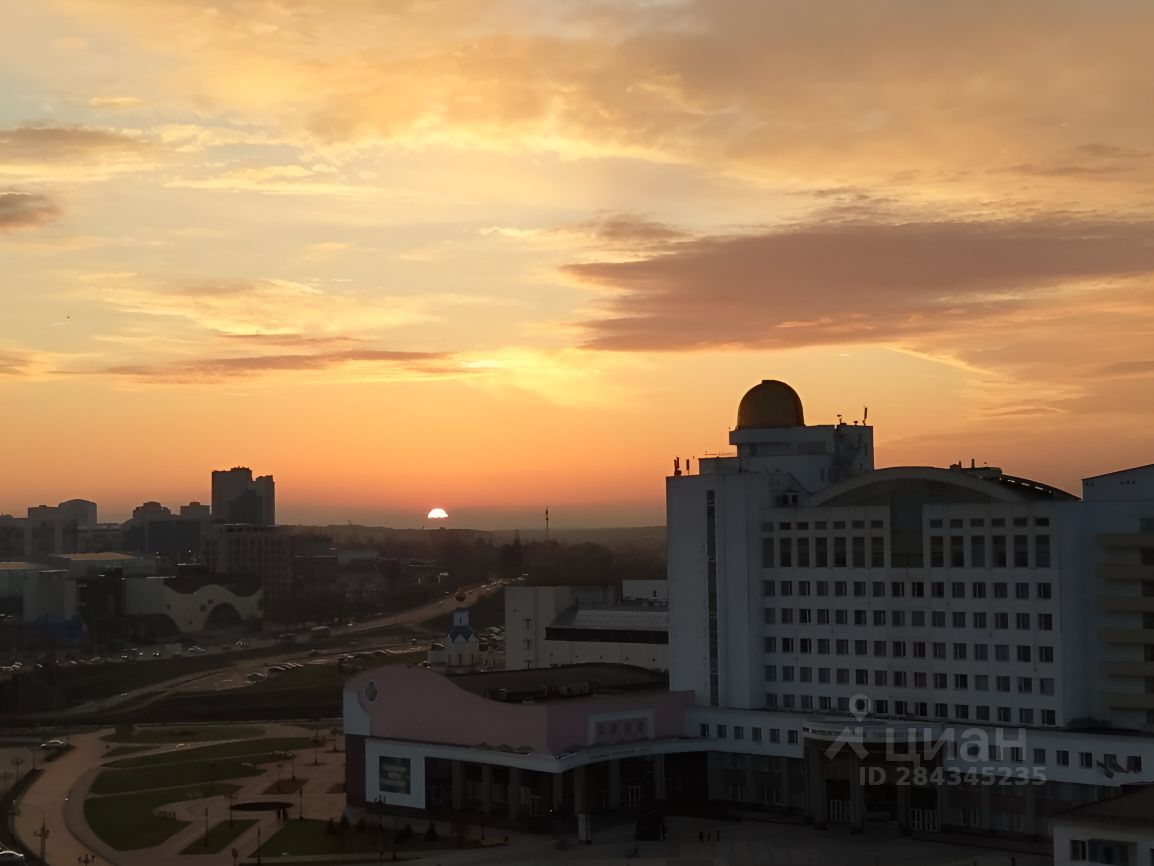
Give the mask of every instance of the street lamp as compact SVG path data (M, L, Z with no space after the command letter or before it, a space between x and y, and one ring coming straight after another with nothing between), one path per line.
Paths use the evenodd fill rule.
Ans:
M35 831L33 835L40 839L40 859L41 863L46 863L46 847L50 832L42 815L42 823L40 828Z
M296 779L295 772L295 752L289 751L287 755L290 761L291 773L291 777L294 781Z
M234 817L233 808L233 803L235 795L235 790L230 789L227 795L229 812L229 827L233 826Z

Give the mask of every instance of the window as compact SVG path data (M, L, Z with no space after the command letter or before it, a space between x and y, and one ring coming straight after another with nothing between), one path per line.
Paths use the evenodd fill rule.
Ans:
M799 596L809 596L811 587L809 581L803 581L799 581L797 587Z
M934 642L932 645L933 658L938 659L946 659L946 644L943 642Z
M1008 693L1010 690L1010 677L1006 676L996 676L996 688L998 692Z
M976 707L976 718L981 721L989 721L990 717L990 708L986 705L980 705Z
M722 724L718 724L716 727L716 738L721 739L725 739L727 735L726 725Z
M976 599L982 599L986 598L986 583L979 581L971 583L971 596Z
M797 567L810 567L810 542L808 538L800 537L797 540L796 554L797 552Z
M1031 662L1032 648L1028 645L1018 645L1016 648L1017 660L1020 662Z
M1069 766L1069 752L1065 750L1058 750L1056 754L1056 763L1060 766Z
M830 641L826 638L819 638L817 644L817 650L819 655L828 655L830 652Z
M991 538L992 546L992 566L998 568L1004 568L1007 564L1007 540L1005 535L996 535Z
M974 675L974 684L975 690L982 691L988 691L988 675L980 674Z
M1054 710L1050 709L1043 709L1041 712L1041 723L1044 725L1052 726L1056 725L1056 715Z
M1038 646L1038 661L1042 663L1053 663L1054 659L1053 646Z
M930 566L936 568L944 567L945 562L944 545L944 537L939 535L934 535L929 538ZM932 526L934 521L930 521Z
M1126 768L1128 772L1142 772L1142 760L1141 756L1132 755L1127 758Z
M1069 859L1072 861L1084 861L1088 860L1088 844L1086 840L1080 840L1070 839L1070 855Z
M925 611L911 611L911 626L920 628L925 626Z
M1081 768L1088 769L1093 768L1093 755L1089 752L1079 752L1079 763Z
M763 581L763 595L766 597L773 597L775 594L775 582L768 580Z
M834 621L836 625L848 625L848 611L843 609L839 609L834 611Z
M829 585L828 581L817 581L815 585L816 595L822 597L828 596L829 592Z
M874 686L886 686L888 683L888 672L885 670L874 670Z
M951 624L953 628L965 628L965 612L953 612L951 616Z
M933 685L934 689L944 689L948 688L947 677L945 673L933 673Z
M822 535L814 539L814 566L821 568L827 567L828 563L828 539Z
M914 672L914 687L924 689L927 685L927 674L924 672Z
M891 612L891 618L893 626L898 627L903 627L905 624L905 611L901 610L895 610Z
M1014 567L1019 568L1026 568L1029 564L1029 536L1025 535L1013 535L1014 561Z
M951 597L955 599L965 599L965 584L961 582L951 582Z
M828 625L830 621L830 611L826 608L822 608L817 611L817 621L819 624Z
M1045 534L1035 536L1035 566L1039 568L1049 568L1051 564L1050 536Z
M1038 599L1048 600L1052 598L1052 591L1051 584L1046 582L1036 584L1036 595Z
M762 743L762 729L758 727L752 727L751 730L751 738L754 743Z
M1004 599L1008 598L1008 584L1004 582L996 582L994 585L994 599Z
M788 654L792 654L794 651L794 639L789 637L784 637L781 642L782 652Z
M782 580L780 587L780 592L781 596L786 597L793 595L793 583L789 580Z
M866 564L865 538L861 536L855 536L851 539L852 559L852 564L854 568L864 568Z
M1017 613L1015 617L1015 627L1019 630L1030 630L1030 617L1028 613Z
M773 665L766 665L764 669L765 679L768 682L775 682L777 679L777 668Z
M853 593L854 597L866 597L866 583L863 581L855 581L853 584Z
M1032 725L1034 720L1034 710L1027 708L1021 708L1019 711L1019 724L1026 725Z
M792 548L792 539L788 537L779 538L778 555L778 568L788 568L793 566Z
M976 568L984 568L986 557L986 540L984 536L975 535L970 537L970 547L971 567Z
M834 581L834 596L843 597L847 595L848 585L846 581Z
M870 566L876 568L880 568L885 566L885 539L879 536L875 536L870 538Z
M931 623L934 628L945 628L945 611L931 611Z
M743 726L734 726L734 740L744 740L744 730Z
M1038 614L1038 629L1045 631L1053 631L1053 616L1050 614Z
M987 616L985 612L974 612L972 615L972 624L974 629L987 629Z
M974 644L973 651L974 649L974 659L978 661L987 661L989 656L988 651L988 644Z
M966 690L968 687L968 675L963 673L954 674L954 688L960 690Z
M704 738L709 738L709 725L705 723L699 725L699 735Z
M994 618L994 629L1004 630L1009 628L1009 622L1008 613L1004 612L996 612Z
M854 654L858 656L868 655L868 642L865 640L854 640Z
M945 583L936 581L931 584L931 597L936 598L945 598Z
M834 537L834 548L833 567L846 567L847 562L846 551L846 539L843 537Z
M764 653L775 653L777 641L776 637L764 637Z
M893 641L891 650L894 658L904 658L906 655L906 645L904 641Z
M1039 678L1039 693L1045 695L1053 695L1055 690L1055 682L1053 678Z
M967 645L964 643L953 643L952 648L953 658L956 660L965 660L967 657Z
M810 624L812 620L812 610L808 608L804 608L798 610L798 620L799 624Z
M780 743L780 729L768 729L769 735L769 739L770 743Z
M791 730L787 732L787 743L792 744L798 744L798 732L795 730Z
M884 626L886 623L886 610L873 610L873 626Z

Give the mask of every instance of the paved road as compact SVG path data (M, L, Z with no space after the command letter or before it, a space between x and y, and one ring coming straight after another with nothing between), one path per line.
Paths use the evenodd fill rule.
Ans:
M42 774L19 800L20 813L16 820L16 832L21 841L29 850L39 851L41 839L36 834L45 828L49 831L45 844L49 864L73 864L92 850L73 835L64 818L70 790L77 778L98 762L106 746L98 739L99 732L72 737L73 748L66 754L46 765Z

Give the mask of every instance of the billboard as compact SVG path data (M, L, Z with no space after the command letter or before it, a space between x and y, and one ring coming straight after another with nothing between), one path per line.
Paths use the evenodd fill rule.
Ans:
M412 791L411 758L387 756L379 757L379 792L386 794L394 794L409 795Z

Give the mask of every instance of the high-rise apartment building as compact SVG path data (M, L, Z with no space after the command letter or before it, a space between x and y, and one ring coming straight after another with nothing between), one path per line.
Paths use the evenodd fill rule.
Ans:
M275 483L272 475L261 476L254 478L251 469L244 467L234 467L228 470L217 470L212 472L212 501L211 508L212 520L216 523L247 524L265 526L275 525Z
M205 543L205 564L213 575L240 575L258 577L264 590L265 616L274 619L283 619L290 610L292 575L291 539L287 532L277 527L240 524L215 524L210 527Z

